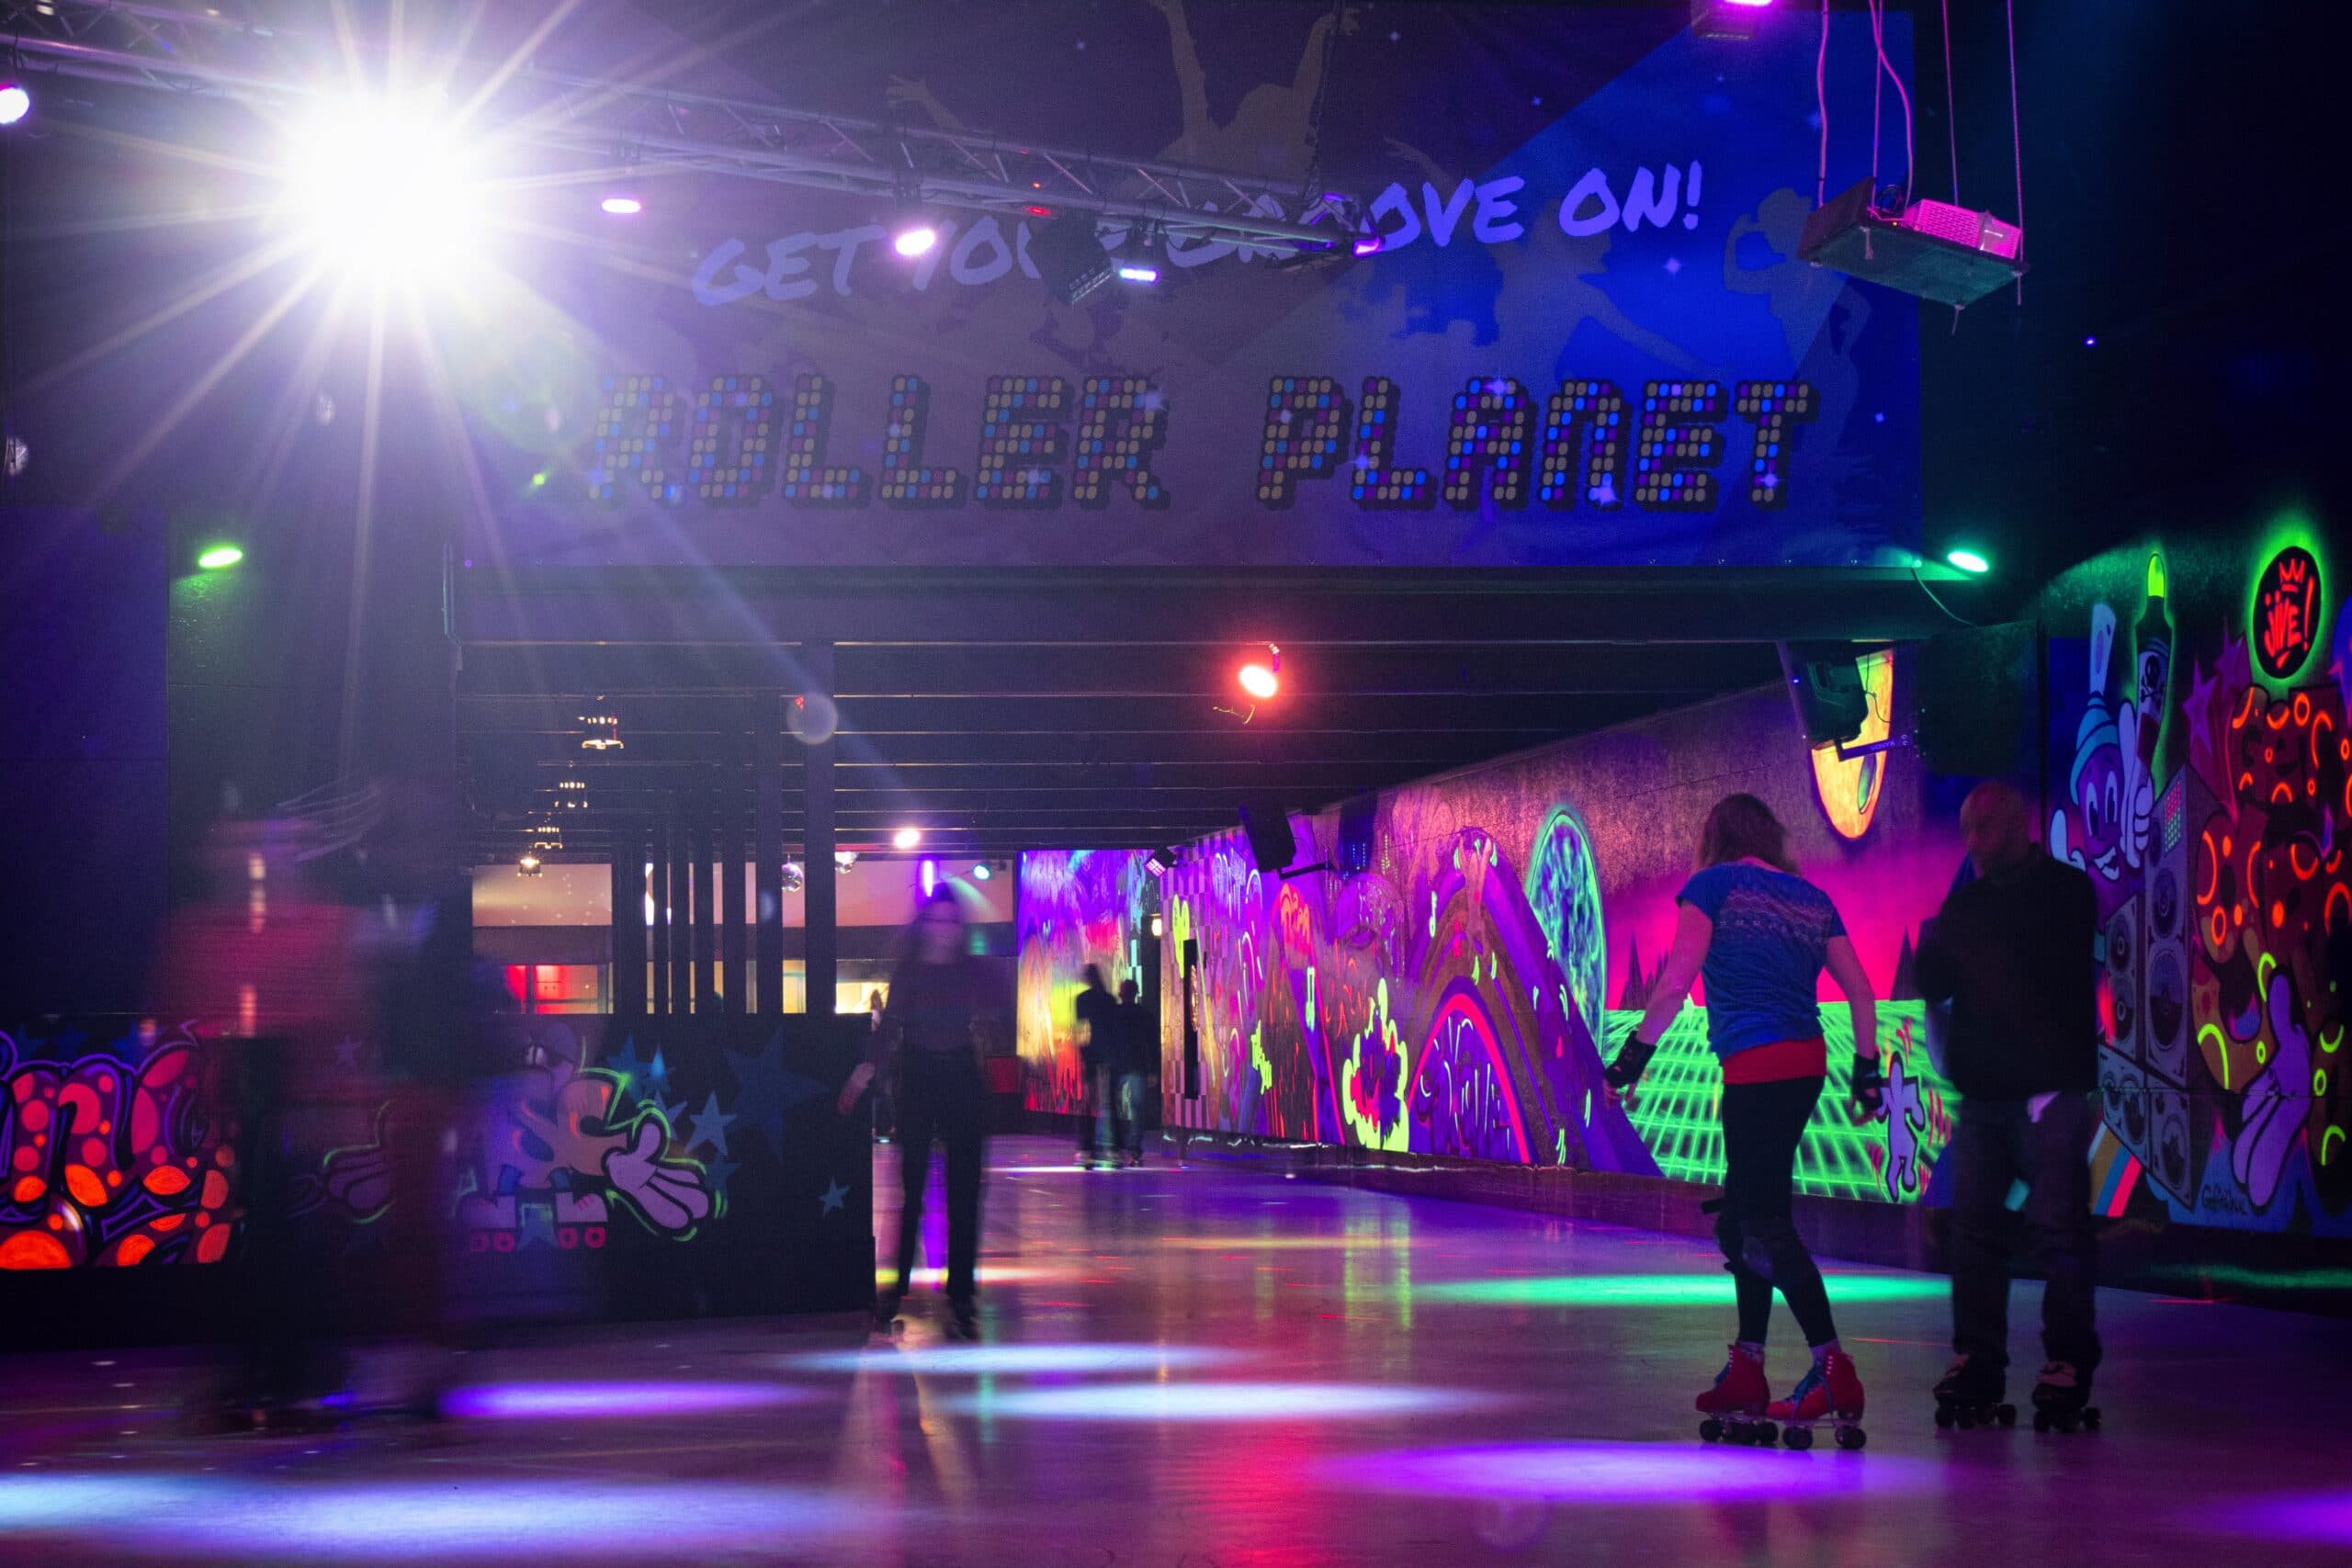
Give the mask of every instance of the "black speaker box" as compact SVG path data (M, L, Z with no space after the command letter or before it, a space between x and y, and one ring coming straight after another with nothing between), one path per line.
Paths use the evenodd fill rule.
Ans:
M1256 868L1262 874L1275 874L1288 867L1296 855L1296 840L1289 818L1278 802L1267 798L1244 802L1239 808L1241 825L1248 839Z

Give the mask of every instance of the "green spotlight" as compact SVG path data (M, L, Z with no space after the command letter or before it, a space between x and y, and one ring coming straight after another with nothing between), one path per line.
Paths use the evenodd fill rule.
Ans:
M1950 550L1946 558L1949 564L1961 570L1973 574L1983 574L1989 571L1991 564L1987 558L1975 550L1962 547Z
M197 558L197 565L204 570L217 570L238 565L244 558L244 552L236 545L222 543L207 547Z

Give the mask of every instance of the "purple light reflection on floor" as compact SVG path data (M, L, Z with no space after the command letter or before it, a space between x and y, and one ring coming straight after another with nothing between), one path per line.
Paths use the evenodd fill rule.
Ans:
M1493 1399L1433 1388L1362 1383L1332 1383L1215 1382L1196 1383L1129 1383L984 1390L946 1402L948 1408L983 1416L1124 1422L1317 1421L1351 1417L1378 1417L1493 1406Z
M895 1343L857 1350L811 1353L782 1357L780 1364L795 1370L915 1374L1017 1375L1078 1374L1102 1372L1144 1372L1228 1363L1248 1359L1244 1353L1200 1347L1144 1344L1092 1344L1072 1343L910 1346Z
M1320 1464L1317 1476L1326 1484L1344 1489L1468 1497L1539 1499L1554 1503L1668 1504L1917 1490L1932 1483L1938 1469L1917 1461L1862 1454L1789 1452L1685 1444L1565 1442L1552 1444L1478 1445L1358 1455Z
M2255 1500L2209 1513L2199 1520L2201 1528L2221 1532L2309 1543L2352 1547L2352 1491L2269 1497Z
M778 1384L683 1382L520 1382L476 1385L451 1390L442 1400L443 1413L455 1418L480 1420L605 1419L665 1418L775 1407L810 1398L808 1391Z
M17 1532L39 1532L114 1551L255 1563L288 1560L437 1561L466 1553L487 1553L533 1561L668 1561L741 1551L747 1541L790 1540L798 1548L904 1526L922 1511L896 1509L890 1520L878 1520L866 1502L784 1486L599 1481L595 1485L551 1488L543 1482L469 1483L460 1480L359 1484L261 1483L214 1477L119 1476L0 1476L0 1543ZM93 1561L68 1548L59 1562Z

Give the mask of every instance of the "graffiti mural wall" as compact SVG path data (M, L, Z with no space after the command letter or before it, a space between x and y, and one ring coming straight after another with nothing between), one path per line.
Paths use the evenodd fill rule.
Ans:
M1084 966L1096 964L1114 993L1123 980L1140 976L1148 912L1158 908L1157 892L1143 851L1079 852L1026 853L1019 863L1017 1046L1025 1082L1025 1104L1030 1109L1057 1113L1084 1108L1074 1005Z
M1800 1156L1799 1184L1807 1192L1907 1201L1927 1198L1950 1125L1951 1096L1928 1066L1909 961L1919 923L1939 907L1962 859L1952 818L1959 790L1928 779L1900 748L1852 761L1810 756L1785 698L1776 691L1737 696L1382 797L1367 870L1351 875L1316 871L1286 881L1258 873L1238 833L1193 847L1170 876L1165 1082L1180 1082L1183 942L1199 942L1195 995L1204 1092L1198 1102L1171 1101L1171 1119L1221 1130L1394 1150L1712 1180L1723 1169L1702 1007L1689 1007L1662 1045L1647 1092L1630 1117L1600 1093L1600 1066L1636 1021L1669 939L1702 813L1724 792L1753 790L1781 815L1804 869L1836 898L1881 995L1881 1036L1891 1055L1890 1119L1859 1125L1826 1105ZM1867 671L1882 739L1903 704L1897 659L1880 654ZM1331 858L1339 822L1330 816L1298 821L1301 866ZM1837 1076L1847 1073L1851 1036L1842 1005L1824 1010Z
M2102 1210L2235 1228L2352 1235L2351 1107L2341 1066L2352 973L2352 744L2345 723L2352 679L2340 585L2317 531L2291 521L2251 534L2152 541L2089 563L2055 586L2048 605L2050 843L2090 873L2102 908L2103 993L2110 1036L2100 1072L2106 1126L2092 1156Z
M220 1060L189 1032L146 1027L110 1042L94 1042L74 1028L0 1034L0 1086L6 1096L0 1144L6 1185L0 1209L0 1269L40 1269L216 1262L230 1247L236 1213L235 1123L223 1113Z

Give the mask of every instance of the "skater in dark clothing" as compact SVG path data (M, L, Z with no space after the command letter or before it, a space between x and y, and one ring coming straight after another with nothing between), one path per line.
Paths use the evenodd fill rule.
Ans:
M1131 1168L1141 1167L1147 1074L1156 1066L1156 1042L1152 1024L1141 1001L1137 982L1131 978L1121 983L1111 1055L1107 1069L1114 1132L1109 1145L1113 1156Z
M1803 1421L1860 1415L1865 1395L1850 1358L1840 1349L1823 1279L1792 1218L1794 1155L1830 1071L1815 989L1825 966L1848 999L1855 1043L1851 1090L1860 1114L1877 1114L1882 1093L1872 989L1827 896L1797 874L1785 851L1783 829L1760 799L1740 793L1719 801L1704 822L1695 872L1679 894L1678 927L1666 966L1639 1023L1604 1075L1612 1098L1628 1099L1695 979L1704 976L1708 1038L1724 1073L1719 1107L1726 1167L1716 1235L1736 1284L1739 1327L1724 1370L1696 1404L1713 1424L1726 1416ZM1813 1351L1814 1362L1787 1399L1771 1402L1764 1375L1764 1348L1775 1286L1787 1302Z
M898 1117L900 1135L902 1195L894 1286L881 1294L876 1311L877 1324L891 1323L912 1278L933 1142L943 1145L949 1237L946 1281L953 1336L977 1337L976 1281L987 1098L981 1066L986 1038L1002 1010L993 976L967 948L963 917L952 890L942 886L924 905L912 929L910 951L890 976L885 1017L865 1061L854 1070L840 1095L839 1109L846 1115L896 1052L899 1059Z
M1962 832L1976 877L1953 890L1918 946L1917 974L1927 1002L1951 1005L1943 1068L1962 1099L1952 1140L1951 1255L1954 1363L1935 1390L1940 1412L1981 1412L2000 1404L2005 1388L2013 1183L2029 1186L2021 1217L2028 1260L2044 1275L2043 1335L2047 1361L2033 1394L2038 1417L2070 1425L2083 1415L2100 1353L2095 1321L2088 1148L2098 1126L2095 942L2098 919L2093 886L2085 872L2054 859L2030 840L2027 805L2015 787L1989 782L1975 788L1962 807Z
M1115 1023L1117 1002L1105 985L1100 966L1090 963L1082 970L1083 986L1073 1005L1080 1060L1080 1121L1076 1158L1080 1166L1091 1164L1099 1155L1106 1155L1102 1127L1110 1113L1108 1105L1107 1066Z

